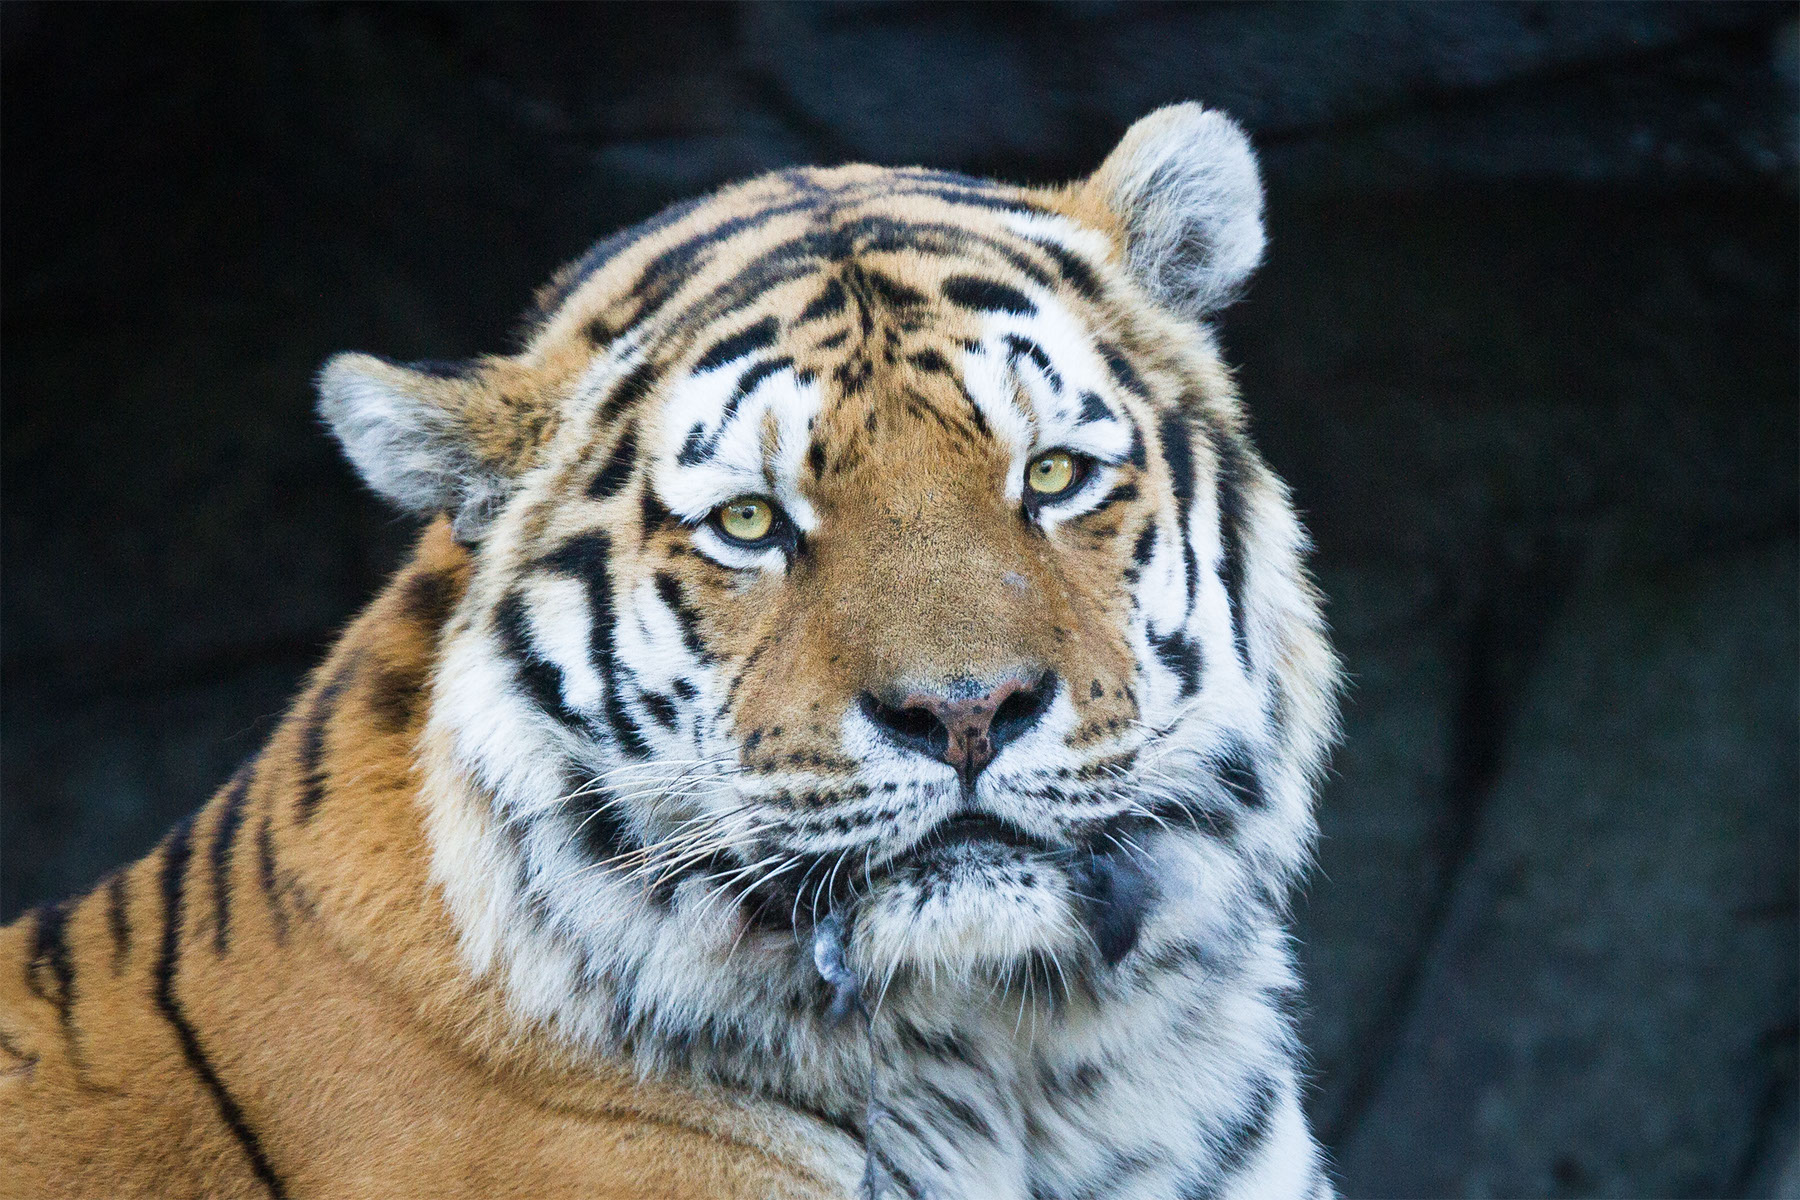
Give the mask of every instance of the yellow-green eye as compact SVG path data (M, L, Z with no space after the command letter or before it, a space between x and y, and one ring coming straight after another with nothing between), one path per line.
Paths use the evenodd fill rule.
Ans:
M730 501L715 511L719 528L728 536L736 540L747 542L759 541L769 533L774 524L775 510L772 502L765 498L754 496L740 496Z
M1068 490L1073 483L1077 474L1075 460L1068 451L1056 450L1042 455L1031 461L1027 469L1027 482L1032 491L1041 496L1056 496Z

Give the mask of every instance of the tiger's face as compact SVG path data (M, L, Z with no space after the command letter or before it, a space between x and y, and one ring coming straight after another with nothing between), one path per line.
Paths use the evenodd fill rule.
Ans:
M492 808L486 819L538 918L577 936L634 903L726 955L783 945L831 912L848 922L857 959L868 972L1002 970L1033 957L1109 962L1129 952L1156 904L1228 904L1249 880L1278 884L1304 851L1307 781L1328 723L1328 664L1284 491L1252 452L1203 316L1240 285L1261 252L1260 192L1247 148L1230 122L1185 106L1145 120L1091 181L1055 192L1019 189L937 172L860 167L782 172L675 209L600 245L545 289L527 346L517 356L446 367L341 355L323 376L326 414L373 484L413 509L450 511L477 559L472 586L444 639L432 723ZM1145 848L1172 828L1193 844L1172 856Z

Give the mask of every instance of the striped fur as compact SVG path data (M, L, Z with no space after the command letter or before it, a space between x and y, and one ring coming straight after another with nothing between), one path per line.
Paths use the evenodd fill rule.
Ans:
M456 365L339 356L321 377L324 414L367 480L405 509L438 514L414 560L342 639L259 759L154 854L82 900L29 915L0 935L14 978L0 1000L1 1120L35 1193L846 1195L997 1198L1311 1196L1331 1191L1301 1110L1285 900L1310 851L1310 792L1332 730L1335 672L1286 491L1257 456L1204 316L1242 285L1261 250L1260 190L1243 136L1225 119L1185 105L1147 117L1092 179L1054 191L1015 188L942 172L859 167L781 172L726 189L604 241L542 291L519 354ZM1029 696L996 716L992 764L970 777L894 732L895 696L967 696L1030 678ZM783 522L762 544L734 544L710 514L743 493L770 497ZM1084 471L1068 494L1041 501L1023 483L1027 462L1050 448L1073 452ZM842 952L836 991L818 964Z

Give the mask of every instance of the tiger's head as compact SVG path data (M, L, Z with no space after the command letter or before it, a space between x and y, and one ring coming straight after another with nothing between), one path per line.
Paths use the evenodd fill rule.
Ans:
M1061 189L1019 188L937 171L860 166L780 171L681 205L599 244L544 288L519 354L444 365L341 354L322 372L322 412L366 480L408 511L447 513L474 559L473 581L443 637L427 738L465 798L432 816L437 870L479 966L503 964L529 1007L560 989L647 990L645 978L794 953L795 937L835 913L849 926L851 959L867 977L998 971L1041 959L1092 971L1161 939L1230 934L1246 905L1277 903L1310 842L1310 784L1329 734L1334 666L1300 559L1305 543L1283 488L1254 452L1206 317L1237 294L1262 255L1261 188L1249 143L1226 117L1183 104L1141 120L1092 177ZM539 951L516 949L515 924L543 935Z

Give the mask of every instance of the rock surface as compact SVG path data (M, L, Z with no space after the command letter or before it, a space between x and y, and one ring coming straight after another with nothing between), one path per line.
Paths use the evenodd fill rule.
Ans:
M1364 1193L1389 1196L1738 1195L1753 1164L1762 1122L1800 1087L1795 1056L1796 841L1800 838L1793 731L1800 709L1793 666L1800 651L1791 586L1800 567L1793 542L1667 570L1584 582L1569 600L1506 734L1507 751L1410 994L1398 997L1406 1016L1359 1127L1339 1148L1341 1169Z

